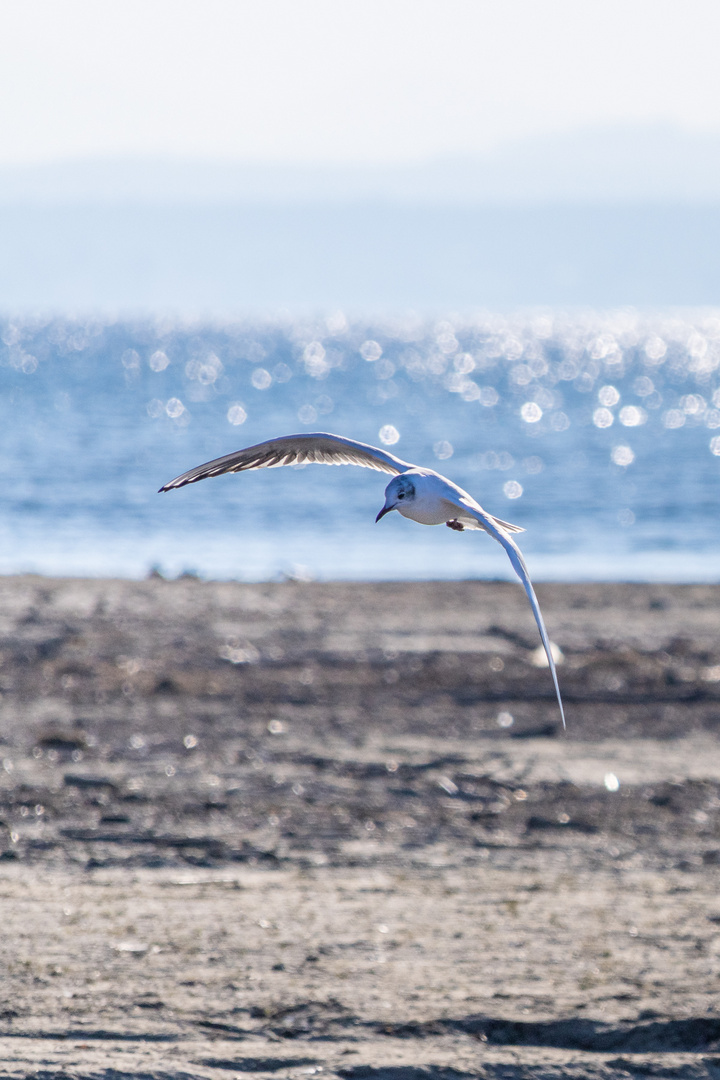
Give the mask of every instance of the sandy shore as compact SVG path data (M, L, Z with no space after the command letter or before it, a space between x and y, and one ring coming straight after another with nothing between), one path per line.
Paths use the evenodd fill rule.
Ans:
M64 1078L300 1076L322 1073L351 1080L493 1077L720 1076L720 586L545 585L537 589L551 636L564 653L559 672L569 725L563 734L548 669L539 665L536 630L522 590L515 585L471 582L383 585L92 581L0 578L0 891L4 929L1 941L0 1077Z

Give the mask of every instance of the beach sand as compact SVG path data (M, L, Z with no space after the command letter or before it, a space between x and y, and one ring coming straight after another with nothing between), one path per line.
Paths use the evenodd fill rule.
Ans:
M551 638L563 652L559 673L569 727L563 733L548 668L541 665L537 633L523 590L512 583L347 584L86 580L0 578L0 914L0 1076L45 1079L336 1075L348 1080L496 1077L720 1076L720 586L542 585L537 589Z

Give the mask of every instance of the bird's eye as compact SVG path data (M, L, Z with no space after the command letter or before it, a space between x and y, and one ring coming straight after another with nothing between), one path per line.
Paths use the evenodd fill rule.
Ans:
M405 497L405 493L404 492L400 492L398 496L399 499L401 499Z

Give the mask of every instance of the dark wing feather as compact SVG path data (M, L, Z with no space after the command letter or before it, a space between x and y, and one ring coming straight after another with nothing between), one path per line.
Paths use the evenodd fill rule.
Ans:
M396 475L414 467L382 449L327 433L306 433L285 436L258 444L221 457L187 471L161 487L161 492L181 487L212 476L263 468L272 468L295 464L316 463L331 465L354 465Z

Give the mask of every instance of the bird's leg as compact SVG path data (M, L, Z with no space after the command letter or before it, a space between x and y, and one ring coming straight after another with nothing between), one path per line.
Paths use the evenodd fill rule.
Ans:
M447 527L452 529L456 531L464 531L464 525L456 519L454 519L446 522Z

